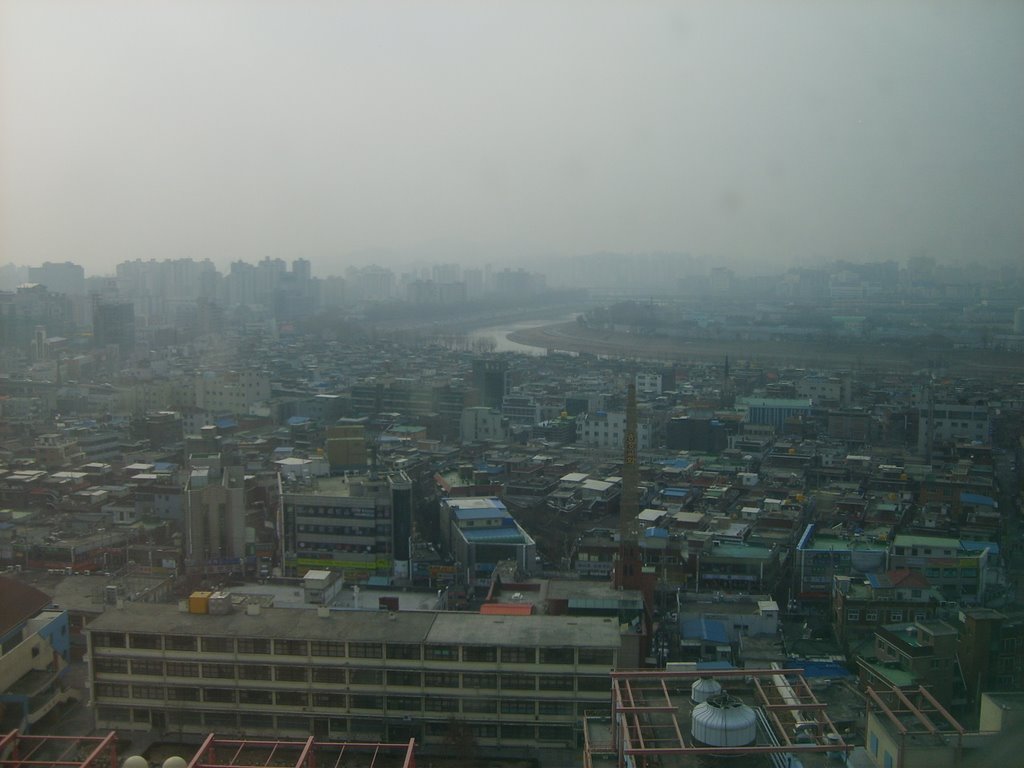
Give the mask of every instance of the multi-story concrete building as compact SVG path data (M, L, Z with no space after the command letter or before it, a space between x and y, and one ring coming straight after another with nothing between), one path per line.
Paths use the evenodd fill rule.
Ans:
M489 584L492 572L500 561L514 561L522 572L530 573L535 569L536 543L517 523L499 498L445 498L440 501L440 526L442 542L453 558L467 574L470 582L485 587Z
M942 599L941 594L930 586L929 582L922 574L907 570L868 574L863 579L838 575L834 577L832 599L833 625L837 638L845 645L858 633L868 633L885 624L895 624L907 621L924 621L934 618Z
M245 556L246 530L245 478L241 467L222 467L219 455L190 457L192 466L186 488L184 503L186 556L189 562L196 565L227 561L237 561Z
M254 405L268 402L271 396L270 377L266 371L245 369L238 371L223 373L205 372L195 378L195 401L191 404L200 409L215 414L247 414Z
M991 548L981 547L955 538L899 534L893 538L890 555L890 566L895 569L907 569L923 573L932 586L940 590L948 600L962 600L979 601L983 599Z
M614 412L596 411L598 412L581 414L577 419L577 442L584 445L610 450L621 450L625 435L626 415L624 411ZM651 448L652 430L650 423L640 422L637 426L637 449L647 449Z
M917 448L919 454L926 455L938 445L953 443L957 441L991 443L992 422L986 404L937 403L931 406L926 405L918 409L918 437Z
M285 489L283 500L282 539L286 573L297 575L309 569L344 570L348 579L363 580L372 576L407 576L411 529L412 483L404 473L396 472L379 477L360 475L319 479L311 484L298 484Z
M812 404L811 399L791 399L779 398L748 397L738 399L737 405L746 409L745 421L754 424L768 425L773 427L780 435L786 431L787 422L791 419L805 418L810 415Z
M509 435L509 419L499 411L485 406L467 408L463 411L460 424L462 440L465 443L471 442L506 441Z
M493 616L469 613L350 611L267 608L223 615L184 613L174 606L129 604L96 617L88 628L89 674L97 727L191 734L252 732L339 738L416 738L418 743L441 745L453 719L464 722L481 746L533 747L575 747L580 736L578 722L585 711L608 710L609 672L617 666L621 637L617 619L580 616Z
M882 541L875 541L865 537L834 535L830 533L818 534L816 524L809 524L798 542L795 554L793 599L801 604L826 606L830 597L834 578L840 576L863 578L866 574L883 573L888 569L889 543Z
M1024 691L1024 614L1018 611L1004 613L988 608L967 608L959 613L957 622L959 631L958 656L967 689L967 699L977 705L980 694L987 691Z
M885 625L876 630L873 655L858 658L862 685L880 689L893 687L911 691L923 685L945 706L949 706L956 690L956 670L957 632L955 628L940 620Z

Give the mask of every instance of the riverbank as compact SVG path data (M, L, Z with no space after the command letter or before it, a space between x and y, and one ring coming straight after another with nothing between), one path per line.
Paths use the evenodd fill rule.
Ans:
M509 342L552 350L635 359L677 362L722 362L727 355L733 365L747 361L759 364L806 366L837 369L848 368L894 371L909 371L932 367L953 367L980 372L1024 372L1024 355L986 350L942 350L925 348L918 344L880 345L842 339L831 341L796 341L717 339L694 339L647 336L590 328L575 321L516 330L508 335Z

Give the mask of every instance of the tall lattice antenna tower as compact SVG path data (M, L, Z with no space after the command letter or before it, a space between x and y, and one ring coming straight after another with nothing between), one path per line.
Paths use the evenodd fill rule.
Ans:
M629 382L627 398L622 477L622 492L620 502L619 548L615 571L615 587L632 586L632 582L640 572L641 562L638 543L639 531L638 525L639 505L639 474L637 450L637 411L635 382Z

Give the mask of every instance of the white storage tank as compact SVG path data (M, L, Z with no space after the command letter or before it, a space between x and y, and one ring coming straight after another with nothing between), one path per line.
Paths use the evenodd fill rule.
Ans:
M695 704L699 704L711 697L722 693L722 686L712 677L702 677L695 680L691 686L691 701Z
M695 740L707 746L722 747L741 747L754 744L757 734L757 718L753 709L736 698L726 693L720 693L695 706L692 712L691 733Z

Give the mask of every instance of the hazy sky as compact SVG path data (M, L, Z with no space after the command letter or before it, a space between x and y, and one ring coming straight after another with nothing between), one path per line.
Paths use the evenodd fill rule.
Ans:
M0 264L72 260L97 273L129 258L209 257L222 266L235 259L306 256L319 274L339 271L352 253L378 250L406 257L482 261L599 251L681 251L740 260L935 257L1024 258L1024 3L1004 0L681 0L677 2L370 0L148 0L0 0Z

